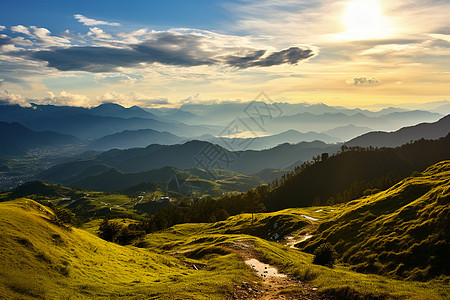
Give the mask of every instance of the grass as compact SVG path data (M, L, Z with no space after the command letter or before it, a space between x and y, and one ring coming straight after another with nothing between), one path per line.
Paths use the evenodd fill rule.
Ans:
M186 259L192 263L203 263L192 259L205 252L218 253L227 250L229 245L237 241L249 242L254 245L254 250L258 253L260 260L277 266L284 272L292 275L302 281L307 281L323 293L336 295L343 299L447 299L450 295L448 278L441 278L426 282L408 281L391 279L384 276L357 273L347 266L339 263L335 268L330 268L312 264L313 255L287 247L278 242L270 241L253 236L236 233L248 231L251 226L251 215L244 214L230 218L226 221L210 224L181 224L160 232L147 235L145 241L146 247L160 249L161 253L173 253L181 259ZM264 222L278 216L279 221L282 229L281 219L289 220L288 216L295 219L300 215L316 214L315 217L332 218L334 214L339 214L342 208L338 207L332 208L322 208L290 209L266 214L260 213L254 226L261 229ZM301 231L305 228L298 228L297 231Z
M259 281L244 263L242 258L230 245L243 241L251 244L260 260L277 266L284 272L309 283L324 293L339 293L344 296L355 295L365 297L371 295L396 299L444 299L449 296L448 282L435 280L425 283L389 279L382 276L357 273L340 264L332 269L312 264L313 255L287 247L276 241L271 241L239 232L251 232L264 236L275 220L280 233L292 230L300 232L312 224L302 214L331 219L341 208L324 208L290 209L272 213L258 213L252 226L250 214L234 216L223 222L177 225L166 230L148 235L140 244L141 248L118 245L104 241L81 229L64 229L46 221L52 212L32 200L21 199L0 203L1 238L0 243L0 263L5 267L0 270L0 298L30 298L60 299L64 294L74 298L125 298L169 299L175 295L179 299L224 299L231 295L234 283ZM304 226L291 227L295 220ZM91 224L91 230L96 226Z
M195 270L182 260L158 250L125 247L107 242L83 230L74 228L69 230L57 226L47 221L52 213L44 207L29 199L19 199L14 201L0 203L0 265L0 298L33 298L60 299L65 295L72 295L68 298L161 298L166 299L176 295L180 299L205 299L209 297L224 298L231 289L234 282L250 277L250 272L234 252L223 255L206 255L202 260L209 268L204 270Z
M310 240L306 242L303 248L310 252L324 242L332 243L341 256L341 260L359 272L384 274L390 277L418 280L427 280L443 274L448 275L450 266L448 259L450 228L450 161L445 161L432 166L421 174L404 180L386 191L351 202L341 207L340 213L320 225L318 234Z
M52 211L32 200L24 198L0 203L0 298L37 299L84 299L136 298L155 299L225 299L230 297L235 284L243 281L261 284L259 280L245 264L242 256L252 256L264 262L278 267L281 271L307 283L322 293L335 295L339 299L450 299L449 276L436 277L425 282L395 279L391 276L385 276L355 272L355 265L343 259L332 268L312 264L313 255L284 245L279 240L286 235L296 236L312 232L314 236L308 244L311 248L323 241L339 237L343 244L335 248L342 253L360 253L351 247L365 247L363 251L370 251L374 245L397 245L401 252L413 238L427 241L431 238L424 235L422 226L438 234L447 228L441 223L432 223L428 225L426 220L448 220L442 213L448 205L450 161L433 166L421 175L407 179L389 190L344 205L328 207L293 208L276 212L255 214L253 220L251 214L236 215L224 221L213 223L182 224L147 235L133 246L121 246L102 240L95 236L100 221L94 220L84 224L82 228L67 229L51 223ZM389 231L406 234L397 238L385 233ZM246 245L245 250L239 250L239 245ZM111 198L118 203L125 199ZM304 216L320 219L315 221ZM357 256L362 262L363 256Z

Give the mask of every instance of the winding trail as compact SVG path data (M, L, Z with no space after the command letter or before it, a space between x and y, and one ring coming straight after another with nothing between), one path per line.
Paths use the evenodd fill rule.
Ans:
M249 282L243 281L239 284L235 285L234 290L230 299L260 299L264 300L277 299L297 299L301 300L305 299L314 300L331 300L318 292L315 288L306 283L297 280L287 275L282 273L275 267L260 261L260 254L255 250L253 242L248 240L237 240L230 244L226 245L234 250L242 256L246 264L254 270L254 274L262 279L262 283L249 279Z

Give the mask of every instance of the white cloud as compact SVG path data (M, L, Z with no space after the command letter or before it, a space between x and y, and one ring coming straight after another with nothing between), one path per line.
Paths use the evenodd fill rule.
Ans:
M30 28L33 32L34 38L36 38L38 42L46 46L52 47L57 46L66 46L70 44L71 43L69 39L61 37L53 36L51 36L51 32L47 29L45 28L41 28L34 26L30 26Z
M135 75L121 74L117 74L119 75L106 76L102 76L98 77L96 81L101 84L108 85L122 85L126 84L128 85L132 85L136 82L143 79L143 75Z
M74 18L78 20L78 22L82 23L83 25L90 26L106 25L111 26L119 26L122 24L114 22L109 22L97 20L89 18L86 17L80 14L76 14L75 13Z
M398 53L401 55L405 55L407 54L412 55L418 53L422 53L426 48L419 44L388 44L386 45L378 45L370 49L366 50L361 53L361 55L383 55L387 54Z
M131 44L138 43L141 41L138 37L144 37L148 35L148 30L144 28L135 31L129 32L122 32L116 35L122 38L123 38L123 42Z
M12 40L15 45L26 46L31 46L34 44L31 41L24 38L20 36L13 38L12 39Z
M435 39L444 40L442 41L450 42L450 35L442 34L429 34L429 36Z
M4 31L6 28L6 26L4 26L0 25L0 31Z
M95 28L90 28L88 34L90 36L94 36L95 38L102 39L110 39L113 37L110 34L106 33L101 29L97 27L93 27Z
M19 105L23 107L28 107L32 106L27 102L24 97L18 94L11 94L7 91L0 91L0 104L7 105Z
M58 95L53 94L55 93L49 92L49 97L46 102L49 103L56 105L67 106L74 106L91 107L91 106L96 104L91 101L86 95L80 94L73 94L69 92L63 91Z
M22 25L16 25L18 26L13 26L11 27L11 31L19 33L22 33L27 35L31 35L31 34L28 29L28 28Z

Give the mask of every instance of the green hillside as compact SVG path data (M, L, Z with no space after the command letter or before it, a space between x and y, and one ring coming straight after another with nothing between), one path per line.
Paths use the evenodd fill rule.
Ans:
M389 279L381 276L356 273L340 263L334 269L312 264L313 256L284 245L282 237L286 235L298 236L313 229L317 224L311 217L326 221L342 213L343 207L319 207L283 210L279 212L255 214L252 222L252 214L241 214L217 223L182 224L146 236L135 244L140 247L122 246L102 240L84 230L56 225L52 211L31 200L24 198L0 203L0 298L11 299L183 299L234 299L236 294L250 298L261 298L272 299L281 297L295 299L311 298L316 299L446 299L450 295L447 283L443 280L433 280L425 283ZM276 291L253 273L251 268L244 264L244 259L255 258L276 267L288 276L288 280L278 283L281 288Z
M409 177L387 190L349 203L342 208L342 212L319 226L317 234L307 242L298 246L303 249L311 252L321 244L325 242L331 242L340 255L342 261L351 265L353 269L359 272L376 273L393 277L420 280L425 280L442 275L446 276L450 275L450 261L448 257L450 250L450 161L443 161L432 166L414 177Z
M154 192L158 190L165 190L166 193L172 192L189 193L193 189L197 191L202 195L210 195L217 196L223 194L223 192L244 192L261 184L265 181L257 175L244 175L228 170L215 169L207 171L197 168L192 168L181 170L171 167L165 167L142 172L127 173L119 171L113 168L102 165L96 165L90 167L79 173L63 181L65 185L72 187L96 191L114 192L123 191L136 193L141 192ZM273 171L273 176L282 173ZM262 174L264 178L269 176Z
M124 247L103 240L83 230L58 226L51 222L53 215L52 211L31 200L22 198L14 201L0 203L0 279L0 298L5 299L137 299L170 299L176 294L178 299L224 299L231 292L233 284L251 276L251 270L246 267L236 254L230 253L203 259L202 263L209 266L205 270L194 270L188 262L154 249L141 249L134 247Z

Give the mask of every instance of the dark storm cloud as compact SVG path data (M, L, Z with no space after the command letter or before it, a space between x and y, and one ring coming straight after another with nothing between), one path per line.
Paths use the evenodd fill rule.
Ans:
M230 65L240 68L247 68L249 67L263 56L266 52L266 50L258 50L244 56L236 56L232 55L225 58L225 62Z
M227 47L222 48L216 45L208 38L200 35L178 34L167 32L156 33L151 39L138 44L131 45L127 48L97 47L91 46L81 47L59 48L31 53L31 58L48 62L48 66L63 71L109 72L114 71L119 67L136 67L143 63L158 63L179 66L222 65L239 68L262 67L284 64L295 64L314 55L313 50L306 48L292 47L288 49L272 53L263 58L267 51L240 47L233 48ZM241 53L244 49L247 54L243 56L229 53L237 52Z
M291 48L277 52L271 54L266 58L261 59L255 62L253 66L265 66L263 67L285 64L295 64L301 61L309 58L313 56L314 54L313 50L309 49L302 49L298 47L291 47Z
M73 70L92 72L108 72L113 71L118 67L132 67L143 61L134 50L130 49L122 49L103 47L95 47L90 46L86 47L74 47L70 48L40 51L31 54L32 58L48 62L48 66L63 71L75 71Z

